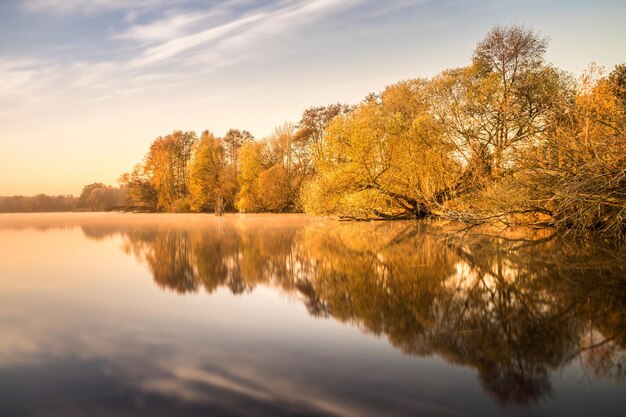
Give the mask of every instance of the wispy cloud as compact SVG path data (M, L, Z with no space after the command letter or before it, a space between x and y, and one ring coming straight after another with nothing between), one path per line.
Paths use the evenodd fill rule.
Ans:
M117 39L141 42L164 41L169 40L184 35L199 22L205 21L219 12L213 11L206 13L197 12L169 13L165 17L157 19L145 24L137 24L131 26L119 33L114 34L113 37ZM133 13L129 13L124 20L130 23L136 19L131 16L137 16Z
M25 9L29 11L48 11L61 14L67 14L76 13L89 14L104 11L141 9L157 7L170 6L183 3L184 0L179 1L175 0L74 0L25 0L24 5Z
M142 55L129 64L133 67L141 66L165 60L180 54L195 47L215 41L237 30L242 29L246 26L259 21L266 16L262 13L245 17L222 24L212 28L185 36L175 37L168 40L157 46L151 47L145 51Z
M185 52L196 49L197 54L207 54L215 58L216 52L224 50L223 46L228 45L231 53L236 54L241 61L247 53L254 57L258 52L262 42L273 36L277 38L282 35L287 36L292 29L302 28L309 24L313 24L321 18L349 9L360 2L353 0L317 0L304 2L279 3L278 7L274 6L260 8L247 15L233 17L205 29L192 32L182 36L176 36L193 22L204 21L216 13L210 13L204 16L192 16L185 14L169 17L163 24L156 26L135 26L122 35L128 39L139 40L162 38L163 42L147 49L137 58L132 61L132 66L143 66L177 56ZM150 36L157 32L158 36Z
M197 73L205 74L209 71L253 59L264 54L267 45L274 46L294 39L295 32L309 29L325 18L330 18L361 3L357 0L274 1L250 6L251 2L236 0L221 3L205 9L190 11L180 7L166 8L175 2L168 0L107 1L101 0L28 0L24 6L30 11L50 11L60 13L91 13L126 9L126 17L113 24L105 35L105 47L110 49L107 59L76 59L69 63L51 58L19 58L3 56L0 62L0 84L4 101L26 95L71 96L74 91L91 101L107 100L121 94L137 93L154 85L167 85L191 78ZM137 15L144 7L160 5L159 14L152 10L150 18L138 19ZM248 5L243 13L237 8Z

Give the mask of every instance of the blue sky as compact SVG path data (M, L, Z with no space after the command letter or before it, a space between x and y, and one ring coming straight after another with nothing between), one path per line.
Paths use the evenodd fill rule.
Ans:
M494 24L524 24L550 37L548 60L564 70L579 73L592 61L609 68L626 60L626 1L390 0L312 0L216 1L168 0L0 0L0 194L79 193L83 185L97 180L114 184L119 174L141 160L153 138L176 129L197 130L209 129L220 135L230 127L245 128L262 138L284 121L297 121L305 107L336 102L357 102L368 93L405 78L434 75L446 68L467 65L475 45Z

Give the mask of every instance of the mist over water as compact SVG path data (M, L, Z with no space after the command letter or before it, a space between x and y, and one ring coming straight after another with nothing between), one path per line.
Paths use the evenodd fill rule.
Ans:
M623 252L594 242L573 242L546 231L511 230L495 236L488 229L457 233L458 225L415 222L349 223L298 215L160 215L84 214L0 215L0 416L144 415L261 415L396 416L409 415L622 415L626 396L626 266Z

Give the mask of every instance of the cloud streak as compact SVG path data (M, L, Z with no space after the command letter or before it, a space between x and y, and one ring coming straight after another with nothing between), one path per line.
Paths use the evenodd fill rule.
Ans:
M178 4L184 3L186 1L166 0L134 0L130 1L126 0L26 0L24 3L25 10L33 12L51 12L59 14L71 14L75 13L84 14L89 14L119 10L144 9L158 7L172 6Z
M188 32L189 28L200 22L216 15L218 11L212 11L207 13L195 12L167 14L165 17L154 20L146 24L138 24L132 26L120 33L112 35L116 39L148 43L150 42L171 40L176 37L184 35ZM134 22L135 18L133 18L134 14L129 14L130 19L125 18L126 21Z
M220 47L221 42L237 49L230 52L240 55L247 51L242 51L246 46L253 57L258 48L252 48L252 44L260 45L261 41L270 37L287 36L292 29L312 24L322 18L348 9L356 5L358 1L340 0L318 0L310 2L299 2L294 5L289 4L276 8L261 8L253 13L232 18L218 24L206 23L210 28L196 31L183 35L184 27L206 20L219 14L227 14L226 10L218 10L202 15L183 14L171 16L166 20L146 26L135 26L120 36L134 41L153 40L163 40L160 44L152 46L131 62L131 67L139 67L172 58L191 50L202 47L198 52L213 55Z
M174 37L159 45L149 48L138 58L130 62L130 67L139 67L168 59L201 45L205 45L224 37L230 33L259 21L265 17L264 13L249 16L220 25L207 30L191 34L186 36Z
M203 10L190 11L182 8L168 8L173 2L166 0L141 0L132 3L132 11L126 1L48 0L30 0L24 5L29 12L92 13L123 10L135 17L116 22L105 35L110 51L107 59L79 58L70 63L53 58L0 56L1 91L0 106L24 96L75 97L91 102L102 101L121 95L139 93L148 89L170 85L228 66L248 61L260 56L269 57L265 45L270 45L274 52L287 52L287 43L294 42L298 32L305 32L325 19L329 20L359 4L357 0L325 0L265 3L241 13L237 8L247 3L241 0L228 2ZM161 6L161 11L148 19L138 19L136 15L149 6Z

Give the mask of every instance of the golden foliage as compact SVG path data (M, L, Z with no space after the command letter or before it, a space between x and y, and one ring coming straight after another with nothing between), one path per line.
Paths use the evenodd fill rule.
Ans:
M205 133L198 146L195 133L178 131L154 141L144 163L121 178L131 203L137 208L167 211L221 211L228 209L250 212L305 212L354 219L387 219L441 217L474 223L493 221L509 225L522 221L580 231L595 230L621 238L626 234L626 94L626 70L620 65L607 77L594 65L577 82L545 61L547 40L526 27L496 27L477 45L470 66L445 71L431 79L409 79L389 86L379 94L371 94L356 107L337 104L306 109L298 125L284 123L265 139L253 141L250 132L230 129L222 140Z
M303 200L306 210L321 214L330 213L357 217L407 215L418 217L427 214L429 204L437 202L439 193L443 192L454 180L459 168L450 153L451 149L443 140L441 129L429 112L426 93L427 83L423 80L408 80L389 87L381 94L380 100L371 100L363 103L347 115L339 116L329 125L320 156L315 161L317 176L306 190Z

